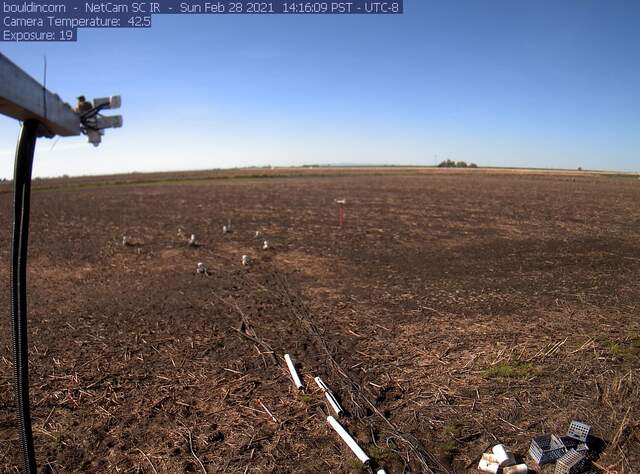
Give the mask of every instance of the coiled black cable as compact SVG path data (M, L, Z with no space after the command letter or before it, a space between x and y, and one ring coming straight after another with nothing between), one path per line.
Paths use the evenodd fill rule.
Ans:
M30 474L36 474L36 464L31 421L29 397L28 336L27 325L27 286L26 277L28 250L28 242L32 170L35 148L40 124L33 119L23 122L16 152L14 175L14 220L12 244L11 287L12 328L15 372L15 386L18 421L22 451L24 472Z

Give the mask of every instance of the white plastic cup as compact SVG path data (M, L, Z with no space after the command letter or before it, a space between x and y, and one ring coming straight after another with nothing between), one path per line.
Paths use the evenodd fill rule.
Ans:
M494 463L498 463L496 456L491 453L483 453L482 458L490 464Z
M515 464L515 459L513 455L509 449L505 446L501 444L493 446L492 451L496 459L496 461L501 467L510 466Z

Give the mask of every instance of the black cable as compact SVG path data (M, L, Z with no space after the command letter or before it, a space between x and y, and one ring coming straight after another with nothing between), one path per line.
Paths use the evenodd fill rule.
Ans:
M100 105L92 108L81 115L81 122L83 122L98 115L103 109L109 108L109 104L102 104Z
M15 374L15 386L18 421L23 458L24 473L36 474L36 464L30 413L29 392L28 343L27 318L27 286L26 277L28 250L28 240L32 168L36 142L40 125L36 120L28 120L23 123L16 152L14 175L14 220L12 246L11 290L12 327Z

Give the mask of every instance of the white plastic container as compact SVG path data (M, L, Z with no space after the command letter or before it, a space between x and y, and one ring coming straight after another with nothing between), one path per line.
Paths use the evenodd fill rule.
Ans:
M482 458L490 464L493 463L498 463L497 460L496 456L491 453L483 453Z
M478 465L478 470L489 473L493 474L497 474L498 471L500 467L497 463L488 463L485 459L481 459Z
M525 474L529 473L527 464L521 463L523 464L519 464L511 466L504 467L503 472L503 474Z

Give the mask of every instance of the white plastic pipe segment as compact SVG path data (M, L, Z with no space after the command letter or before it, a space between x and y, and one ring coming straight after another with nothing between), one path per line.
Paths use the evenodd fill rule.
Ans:
M286 363L291 375L293 381L297 389L302 389L303 385L295 367L289 354L285 354L284 356Z
M492 449L493 454L495 457L497 462L501 467L508 466L515 464L515 460L513 455L509 449L505 446L501 444L497 444Z
M478 466L478 470L489 473L493 474L497 474L497 473L499 469L499 465L496 463L488 463L485 459L481 459Z
M319 376L318 376L314 378L314 379L317 385L318 385L320 389L326 392L330 391L327 385L322 380Z
M518 464L513 466L505 467L503 470L503 474L527 474L528 472L528 468L527 464L522 463L524 464Z
M343 413L343 409L342 408L331 392L325 392L325 396L327 399L329 404L335 412L337 416L339 416Z
M370 459L365 452L361 449L357 443L346 431L340 424L333 416L328 416L327 420L332 427L358 458L362 462L366 464L370 461Z

